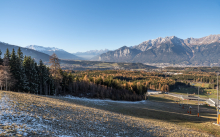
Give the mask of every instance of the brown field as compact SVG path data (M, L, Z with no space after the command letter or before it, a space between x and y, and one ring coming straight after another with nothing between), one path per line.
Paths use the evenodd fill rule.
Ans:
M197 117L197 101L189 101L189 103L192 107L192 114L188 114L186 105L184 109L180 106L175 101L180 99L161 94L159 95L150 96L149 100L136 103L124 103L120 102L96 100L75 98L73 99L63 98L65 97L43 96L35 95L31 94L0 91L0 106L2 103L11 107L1 107L0 118L3 120L12 122L6 125L0 122L0 136L10 136L8 135L18 136L77 136L152 136L220 136L220 127L213 124L216 123L216 112L215 108L206 106L200 106L200 117ZM20 119L23 118L23 125L20 125L16 120ZM188 103L185 99L184 104Z

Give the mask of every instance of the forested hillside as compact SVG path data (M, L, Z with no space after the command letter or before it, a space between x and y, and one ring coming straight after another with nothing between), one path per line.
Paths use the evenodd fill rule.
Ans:
M130 100L134 101L137 100L141 100L145 98L144 93L147 93L147 87L138 88L134 88L134 90L130 90L120 87L117 82L110 80L111 85L107 86L103 85L103 80L101 79L97 81L90 80L85 77L75 77L73 73L68 73L62 70L60 66L58 57L54 54L50 57L50 61L51 67L46 67L41 60L37 63L34 59L29 56L24 56L20 48L19 47L16 54L14 48L11 53L7 48L3 58L4 59L0 58L0 72L1 70L0 80L1 90L8 90L32 93L34 94L53 95L57 95L61 94L62 95L69 94L77 96L83 96L95 98L109 98L115 100Z
M11 52L13 49L16 51L20 48L20 50L22 50L23 55L30 56L35 59L35 60L39 62L40 60L40 58L43 62L48 61L49 61L49 55L46 54L38 51L26 48L23 48L18 46L5 43L1 42L0 43L0 48L2 53L5 53L8 48Z

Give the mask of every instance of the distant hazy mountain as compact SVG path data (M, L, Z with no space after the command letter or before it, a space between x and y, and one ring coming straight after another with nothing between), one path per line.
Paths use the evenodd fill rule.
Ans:
M46 53L44 54L52 55L53 53L57 53L55 54L59 57L57 58L64 59L72 59L76 60L80 60L84 59L75 55L65 51L66 50L56 48L54 47L46 47L34 45L30 45L25 47L27 48L41 52Z
M30 56L36 60L38 62L40 59L44 61L49 61L49 55L35 50L26 48L20 47L22 52L23 52L24 56L27 55L25 56ZM11 53L13 48L14 48L16 53L17 53L17 51L19 47L19 46L9 44L2 42L0 42L0 49L2 53L2 57L3 57L5 53L7 48L9 49L10 53Z
M98 58L96 59L100 61L123 62L130 62L153 63L160 63L187 64L204 65L208 66L212 64L216 64L220 65L220 35L211 35L201 38L189 38L184 40L174 36L162 38L160 37L156 39L152 40L145 41L141 43L138 45L131 47L123 47L116 50L101 54Z
M75 55L89 60L95 57L100 55L109 51L108 49L102 50L103 49L99 50L92 50L85 52L80 52L72 53Z

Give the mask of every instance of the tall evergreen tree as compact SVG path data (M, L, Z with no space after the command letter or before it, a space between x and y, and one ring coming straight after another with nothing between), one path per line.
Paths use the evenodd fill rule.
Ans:
M40 60L38 68L39 83L39 88L40 94L43 94L48 95L49 93L48 94L49 88L48 90L49 86L49 82L50 78L49 75L49 71L45 65L43 64L42 60Z
M25 70L23 64L23 57L24 59L23 55L22 50L21 52L20 46L17 51L17 58L18 68L18 72L17 72L19 75L17 85L18 91L29 91L29 89L26 75L25 74Z
M23 62L23 57L24 59L23 55L23 51L22 53L20 46L17 51L17 55L19 60L22 62Z
M53 83L55 83L51 73L50 72L50 68L49 67L45 68L48 70L46 71L48 75L48 87L49 85L48 90L48 94L51 95L55 95L56 91L55 93L55 84Z
M40 60L38 68L39 72L38 70L39 82L39 90L41 95L42 95L43 89L43 64L42 60Z
M16 75L17 71L17 66L18 68L17 64L18 66L17 61L17 57L15 53L15 51L13 48L11 55L9 65L10 63L10 70L14 76L15 75ZM14 77L17 78L16 76Z
M5 58L9 59L10 62L10 57L11 55L9 49L7 47L6 52L4 55L4 59Z
M17 65L19 65L17 61L17 54L16 56L15 51L13 48L11 55L9 64L10 68L10 71L14 77L16 81L17 82L15 83L16 85L19 79L20 71L19 70L19 66ZM18 89L16 88L15 88L16 90Z
M2 54L1 49L0 52L0 65L3 65L3 60L1 56Z
M33 63L33 65L34 65L32 70L34 71L32 72L34 77L33 76L33 80L34 86L33 84L34 88L33 86L34 90L35 88L34 93L38 94L39 81L39 77L38 72L39 74L38 70L39 72L37 64L34 60L35 59L32 59Z
M23 63L25 69L25 73L27 77L28 83L28 87L30 88L30 92L32 93L36 93L37 95L38 91L38 74L36 66L37 66L34 60L34 58L33 60L30 56L28 57L25 56Z

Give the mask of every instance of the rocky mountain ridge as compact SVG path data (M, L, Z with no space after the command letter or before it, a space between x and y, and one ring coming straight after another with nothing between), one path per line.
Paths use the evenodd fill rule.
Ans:
M160 37L156 39L144 41L138 45L131 47L127 47L125 46L116 50L107 52L108 53L101 54L98 59L99 61L122 62L129 62L152 63L162 63L183 64L204 65L209 66L214 63L215 64L220 65L220 60L217 58L220 58L220 54L218 54L220 50L220 34L216 35L210 35L205 37L199 38L193 38L181 39L175 36L173 36L162 38Z

